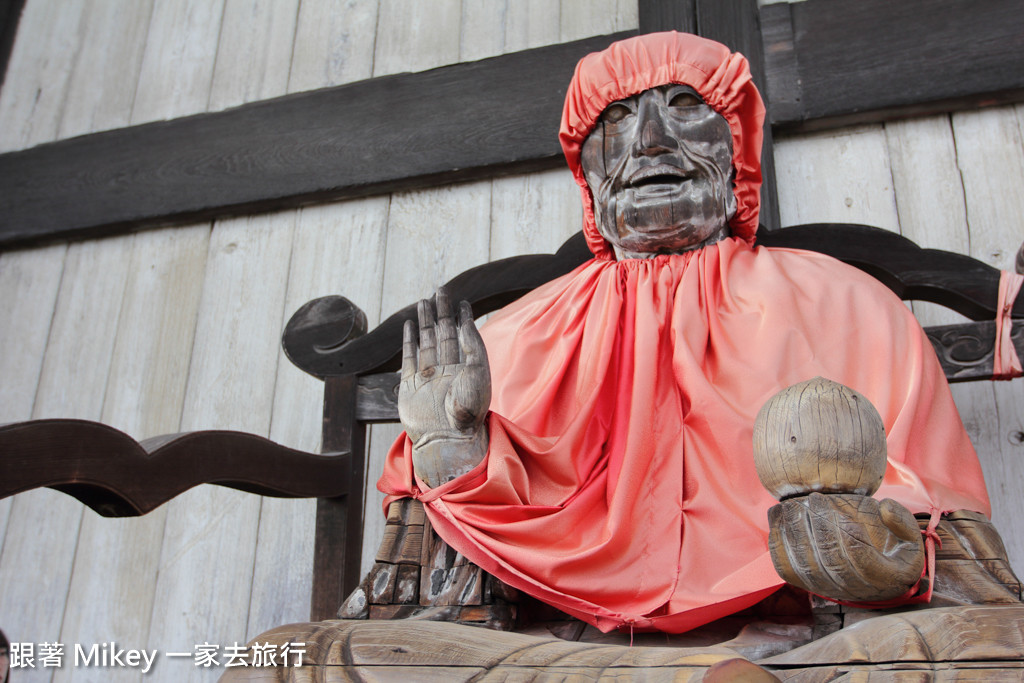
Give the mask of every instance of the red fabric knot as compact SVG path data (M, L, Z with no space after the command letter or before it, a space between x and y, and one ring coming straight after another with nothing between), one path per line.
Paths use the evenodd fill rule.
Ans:
M1024 369L1011 339L1013 323L1011 315L1014 304L1024 282L1024 275L1003 270L1000 277L996 323L996 335L994 352L993 375L993 380L1008 380L1018 377L1024 376Z

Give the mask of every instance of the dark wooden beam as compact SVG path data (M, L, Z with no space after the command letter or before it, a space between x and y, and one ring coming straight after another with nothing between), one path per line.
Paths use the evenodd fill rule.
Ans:
M0 156L0 248L73 238L87 238L221 216L276 210L317 202L557 167L562 163L556 135L564 91L577 58L632 31L411 74L398 75L256 103L226 111L90 135ZM1024 38L1017 0L810 0L792 5L769 5L762 8L765 78L772 124L777 129L808 129L1024 100ZM700 33L732 43L747 41L746 53L757 64L757 18L746 9L754 0L681 0L662 4L642 0L639 15L644 28L666 28L666 22L687 22L692 5ZM773 192L766 192L765 222L774 222Z
M790 4L775 4L762 7L761 18L769 77L768 88L773 126L811 130L902 116L917 115L1019 101L1024 93L1024 21L1019 0L857 0L815 0Z
M563 165L557 135L565 92L578 59L635 31L576 41L418 73L396 75L249 104L231 110L142 125L50 143L24 151L0 155L0 247L54 239L94 237L162 224L265 211L332 199L355 197L510 173L536 170Z
M638 0L638 21L640 33L648 33L672 30L691 33L699 33L697 19L697 0Z

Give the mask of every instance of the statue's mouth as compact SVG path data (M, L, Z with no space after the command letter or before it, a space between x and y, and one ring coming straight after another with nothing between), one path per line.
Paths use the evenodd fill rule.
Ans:
M643 197L677 193L684 184L692 178L692 174L687 172L680 168L664 164L642 168L632 174L625 185L634 191L636 195Z

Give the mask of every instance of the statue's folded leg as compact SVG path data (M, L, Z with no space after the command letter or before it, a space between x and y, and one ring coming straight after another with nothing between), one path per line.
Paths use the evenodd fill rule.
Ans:
M445 543L433 530L420 502L412 499L402 499L391 504L385 532L373 566L356 590L346 600L337 614L342 619L411 619L445 621L483 626L498 630L511 630L516 624L518 592L481 569Z

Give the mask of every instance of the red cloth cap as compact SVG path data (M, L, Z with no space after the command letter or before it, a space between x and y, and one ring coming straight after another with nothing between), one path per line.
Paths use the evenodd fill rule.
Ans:
M725 118L731 130L733 146L734 188L738 211L729 223L733 235L753 244L758 226L759 192L762 180L760 163L765 107L751 77L747 59L719 43L693 35L673 31L642 35L614 43L603 51L589 54L579 62L566 96L559 136L568 164L581 188L584 211L584 230L589 247L598 259L614 260L613 250L598 231L594 216L592 195L586 183L580 162L581 146L605 108L611 103L657 86L673 83L692 86L713 109Z

